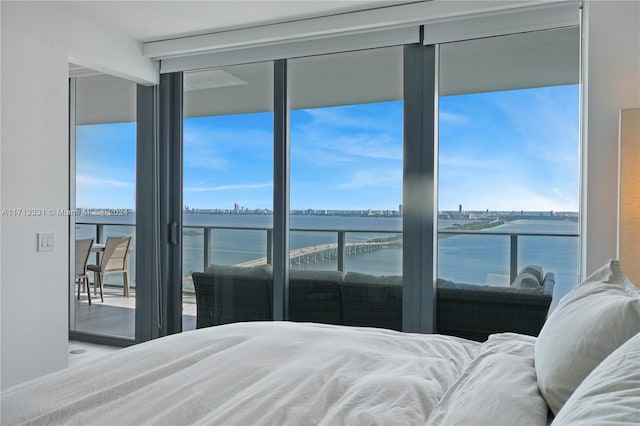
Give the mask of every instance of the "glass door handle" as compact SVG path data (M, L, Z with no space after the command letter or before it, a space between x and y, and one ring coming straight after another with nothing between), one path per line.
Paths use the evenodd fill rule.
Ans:
M170 240L171 244L175 246L177 246L179 242L178 235L178 228L179 230L178 222L175 221L171 223Z

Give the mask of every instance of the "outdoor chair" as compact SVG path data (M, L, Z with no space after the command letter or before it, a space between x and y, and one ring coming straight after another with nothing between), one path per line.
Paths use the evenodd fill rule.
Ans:
M87 293L89 305L91 305L91 299L87 269L88 260L94 240L92 239L81 239L75 241L75 281L78 286L78 293L77 298L80 299L81 288L85 288Z
M94 272L94 293L99 285L102 303L104 301L104 275L110 273L123 273L123 288L124 296L129 297L129 265L128 258L129 246L131 241L131 237L108 237L106 242L103 256L99 265L88 265L87 270Z

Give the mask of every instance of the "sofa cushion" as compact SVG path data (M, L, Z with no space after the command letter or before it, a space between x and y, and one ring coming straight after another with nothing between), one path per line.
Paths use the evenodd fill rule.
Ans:
M444 288L453 289L457 287L456 283L455 283L451 281L440 278L438 278L437 281L437 287L440 288Z
M324 323L342 325L342 311L339 284L345 280L343 272L333 271L290 270L289 299L289 318L292 321Z
M372 275L356 272L347 272L344 278L345 282L353 283L372 284L391 285L395 285L402 286L402 276L378 276Z
M511 285L511 287L516 288L531 288L536 289L541 287L541 281L537 277L537 276L531 273L527 272L521 272L514 281Z
M398 278L378 277L364 274L352 273L346 273L345 282L340 285L340 292L342 303L342 316L344 325L355 326L378 327L402 331L402 287ZM380 281L392 283L381 283Z
M236 276L262 278L268 278L273 276L272 266L267 264L251 267L245 267L226 265L211 264L206 268L205 273L216 275Z
M544 292L542 286L532 289L528 288L498 287L455 283L438 278L437 299L437 314L436 332L443 334L453 335L477 341L486 341L489 335L494 333L509 332L537 336L544 323L552 299L551 292L554 284L550 281L548 292Z
M325 282L332 283L336 284L344 281L345 277L344 273L340 271L307 270L291 269L289 273L290 280L294 280L299 282L303 281L312 282Z
M543 269L541 266L537 265L527 265L520 271L519 275L525 273L529 273L535 276L539 284L540 285L541 285L544 279L544 274Z
M203 274L196 272L192 273L196 295L197 311L197 328L242 321L260 321L272 319L272 297L273 277L271 265L264 265L253 267L241 267L226 265L210 265Z
M466 290L477 292L497 293L506 294L533 295L538 295L543 293L543 287L539 286L532 288L508 287L504 287L480 285L448 282L443 288L451 289ZM438 280L438 284L440 287L440 280Z

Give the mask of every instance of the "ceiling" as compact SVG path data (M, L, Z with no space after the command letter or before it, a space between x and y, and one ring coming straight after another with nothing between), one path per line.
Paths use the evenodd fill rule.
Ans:
M579 53L580 33L578 28L563 28L444 44L440 46L439 96L572 84L579 82ZM289 61L289 86L291 108L296 109L398 100L403 98L403 72L402 47L390 47L327 55L296 58ZM273 67L271 61L204 70L185 72L184 115L189 117L270 111L273 107ZM135 84L114 77L95 75L79 79L77 95L78 124L131 121L135 118Z
M268 1L255 1L243 0L227 1L210 0L206 1L58 1L56 5L77 16L93 21L106 28L144 42L156 41L180 37L297 20L343 13L406 3L415 3L415 1L377 1L357 0L335 1L328 0Z
M578 83L580 33L577 28L563 28L443 44L440 51L440 80L439 92L440 96ZM237 1L122 1L118 2L92 1L57 2L71 13L85 17L113 30L143 41L154 41L169 38L345 12L408 2L378 1ZM294 59L290 61L291 108L309 108L321 106L385 101L402 99L402 48L396 47ZM270 62L265 62L185 73L185 116L198 116L266 111L272 108L272 67ZM85 73L86 79L78 79L78 124L135 120L135 87L133 83L79 68L73 74Z

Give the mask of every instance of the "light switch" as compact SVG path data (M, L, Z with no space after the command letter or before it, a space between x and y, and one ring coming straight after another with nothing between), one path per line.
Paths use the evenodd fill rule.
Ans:
M38 233L37 236L38 242L38 246L37 251L41 252L48 251L53 251L54 245L54 233Z

